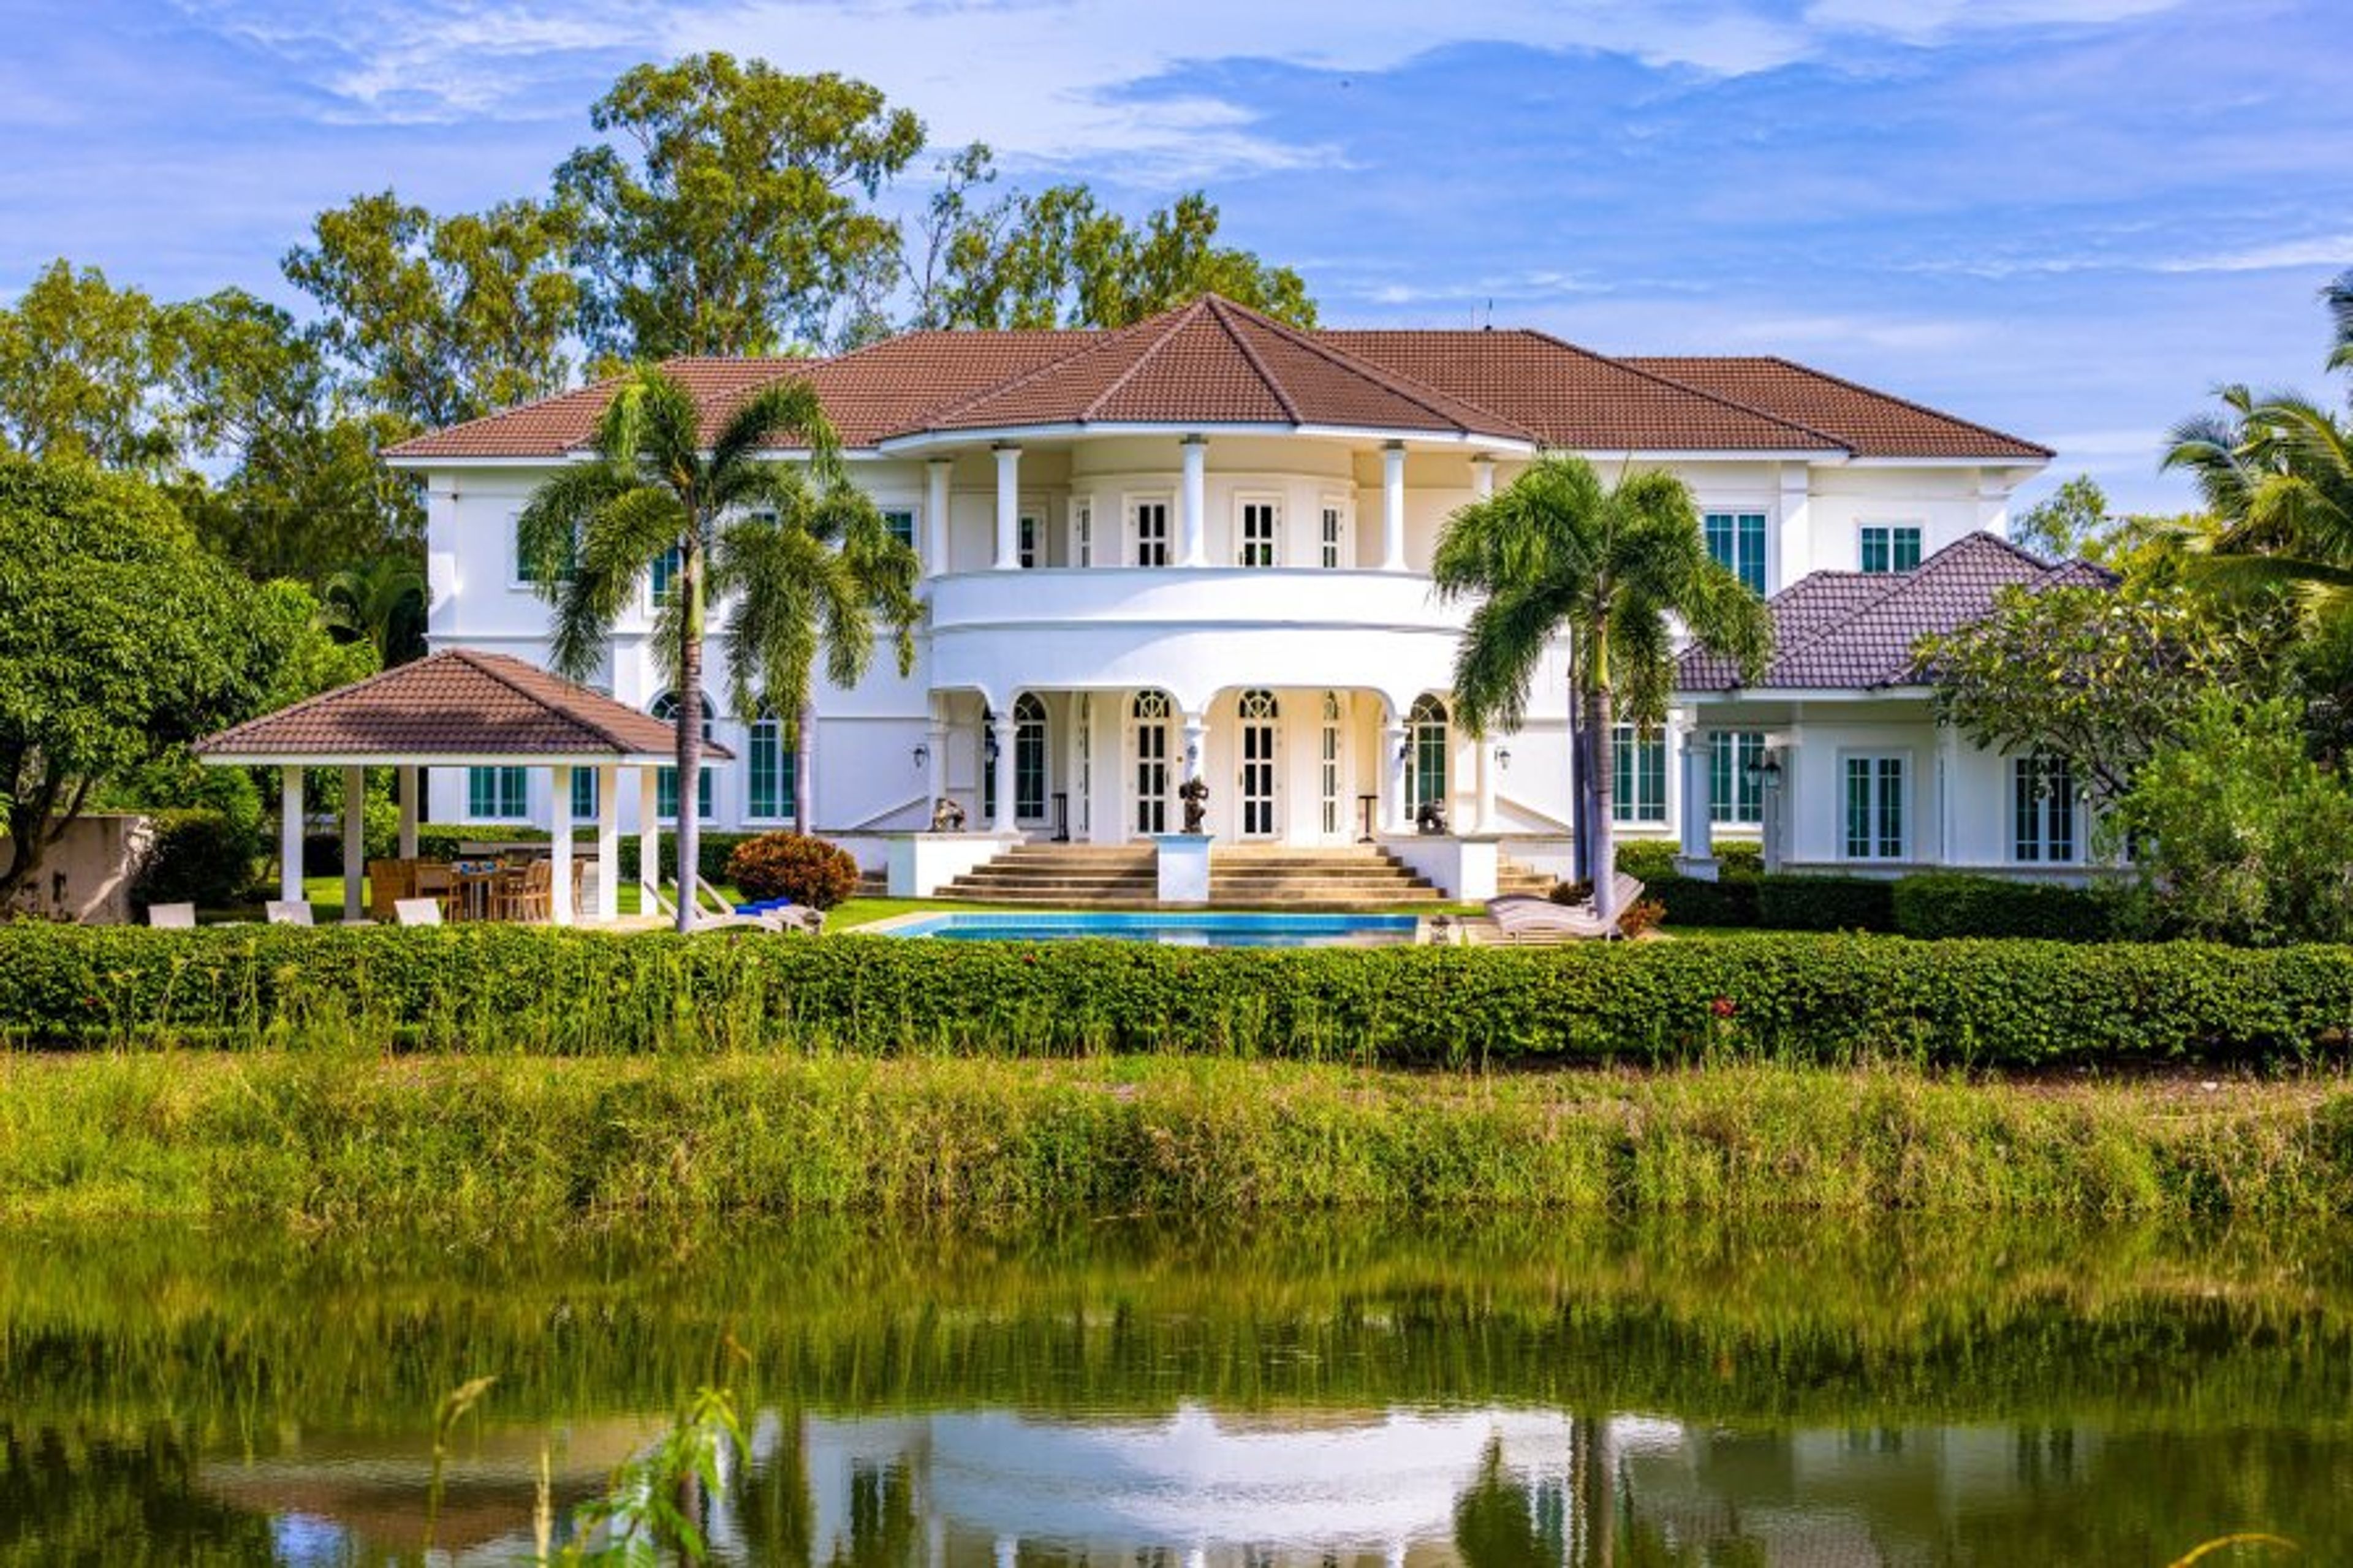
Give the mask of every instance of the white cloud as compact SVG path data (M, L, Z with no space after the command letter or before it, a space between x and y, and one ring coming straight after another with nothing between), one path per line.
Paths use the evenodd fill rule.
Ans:
M1934 43L1961 33L2060 26L2105 26L2179 8L2187 0L1815 0L1804 12L1806 22L1822 29L1880 34L1909 43Z
M2168 273L2244 272L2316 267L2353 267L2353 231L2334 235L2281 241L2233 249L2161 260L2152 264L2152 270Z

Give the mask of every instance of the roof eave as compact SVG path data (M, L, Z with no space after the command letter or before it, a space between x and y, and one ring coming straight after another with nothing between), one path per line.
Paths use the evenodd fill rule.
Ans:
M1039 439L1069 439L1093 437L1172 436L1202 435L1289 437L1352 441L1396 441L1409 446L1479 449L1501 454L1534 456L1537 444L1521 437L1470 431L1261 421L1167 420L1164 421L1057 421L965 428L927 429L881 438L874 447L879 455L894 456L948 447Z

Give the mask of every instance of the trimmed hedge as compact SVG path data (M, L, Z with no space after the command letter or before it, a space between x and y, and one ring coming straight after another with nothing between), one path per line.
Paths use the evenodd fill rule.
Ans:
M1757 879L1757 924L1777 931L1894 932L1894 880L1840 876L1774 875Z
M2109 900L2093 889L1957 873L1929 873L1902 878L1894 884L1893 907L1895 927L1901 934L1924 939L1964 936L2085 942L2107 940L2113 933L2113 909Z
M1727 878L1713 882L1670 873L1662 877L1643 879L1647 895L1664 906L1666 923L1671 927L1755 927L1758 922L1757 877Z
M1504 1060L1673 1062L1755 1056L1836 1063L1891 1056L1950 1066L2187 1060L2263 1064L2342 1058L2353 1023L2353 948L2315 946L2257 952L2192 943L2100 945L1773 934L1551 949L1191 950L1113 942L933 942L849 934L813 940L719 931L689 938L483 926L418 930L67 928L28 923L0 930L0 1035L37 1044L153 1042L417 1044L440 1048L566 1053L727 1049L1063 1055L1101 1051L1195 1053L1404 1063Z

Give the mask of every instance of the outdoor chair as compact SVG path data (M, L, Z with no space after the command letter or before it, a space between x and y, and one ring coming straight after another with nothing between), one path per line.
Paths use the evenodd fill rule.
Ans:
M491 897L491 918L503 921L546 921L553 919L552 884L553 869L550 860L535 859L518 872L507 873L494 887Z
M438 926L443 923L440 903L435 899L421 898L397 900L395 907L396 923L403 927Z
M310 927L314 924L311 907L307 900L286 901L271 900L265 904L266 920L269 924Z
M1613 922L1603 922L1590 900L1575 905L1562 905L1534 895L1511 895L1489 900L1485 908L1507 942L1517 944L1614 938L1617 934ZM1621 915L1645 892L1642 882L1620 871L1612 878L1618 910Z
M152 928L165 929L194 929L196 924L195 906L191 902L156 904L150 906L148 912L148 923Z

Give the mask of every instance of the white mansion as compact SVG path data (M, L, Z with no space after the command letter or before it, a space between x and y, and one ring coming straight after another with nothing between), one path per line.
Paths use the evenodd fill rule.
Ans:
M776 377L807 377L840 430L852 474L920 555L927 612L915 673L902 680L886 658L857 688L818 692L807 822L874 865L951 796L982 834L1119 844L1176 828L1179 783L1202 774L1216 842L1315 846L1406 837L1421 802L1442 801L1454 836L1502 839L1521 860L1556 864L1570 813L1566 669L1546 670L1524 730L1476 740L1452 722L1448 684L1464 610L1435 603L1426 570L1445 519L1547 449L1674 471L1697 495L1710 548L1776 605L1780 653L1762 686L1733 690L1725 673L1688 660L1677 724L1660 738L1618 737L1615 793L1622 833L1683 836L1686 855L1704 857L1710 835L1764 834L1773 861L1802 867L2063 867L2083 853L2071 790L1936 730L1907 656L1912 637L1980 611L1997 584L2064 573L2000 543L2011 490L2052 457L2043 447L1777 358L1607 358L1532 331L1300 331L1212 297L1120 331L914 332L829 360L682 360L669 366L714 412ZM411 441L389 458L428 487L431 643L544 658L550 610L517 568L515 517L545 473L583 455L610 387L600 384ZM702 778L689 807L724 829L787 824L795 771L771 717L722 713L712 731L733 754ZM570 802L550 802L545 772L436 770L429 811L437 821L580 821L598 815L596 773L575 772ZM658 717L669 711L647 605L621 623L598 686ZM682 804L665 778L659 813Z

